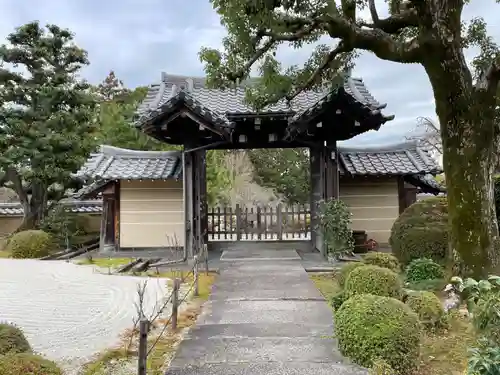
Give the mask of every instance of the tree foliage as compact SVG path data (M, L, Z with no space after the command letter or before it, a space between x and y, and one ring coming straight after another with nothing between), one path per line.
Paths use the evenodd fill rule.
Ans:
M18 195L24 210L24 220L21 228L35 228L48 210L48 200L56 201L63 197L66 190L71 184L71 174L80 167L94 146L96 96L92 93L88 84L77 77L82 67L88 64L87 53L74 44L72 32L54 25L47 25L45 29L37 22L32 22L18 28L7 37L8 44L0 46L0 181L2 185L12 188Z
M352 68L359 53L365 51L375 54L378 58L399 63L415 63L423 66L432 85L443 145L443 160L450 206L451 245L478 276L500 268L500 256L497 245L498 231L491 192L493 188L492 173L497 164L499 130L497 93L500 80L500 57L498 45L488 34L485 21L478 16L465 23L462 16L464 7L471 3L477 4L480 0L386 0L388 16L381 17L374 0L211 0L228 33L223 42L223 51L203 48L199 55L204 63L209 85L226 87L249 77L255 67L262 78L247 90L247 101L258 110L283 98L290 100L303 90L333 86ZM285 66L277 59L276 50L282 45L294 48L301 48L307 45L315 46L308 60L301 66ZM468 67L465 50L472 47L480 52Z
M304 204L309 202L310 196L310 187L309 158L305 149L264 149L252 150L248 152L251 161L254 167L255 173L254 179L259 185L271 188L290 203L297 203Z

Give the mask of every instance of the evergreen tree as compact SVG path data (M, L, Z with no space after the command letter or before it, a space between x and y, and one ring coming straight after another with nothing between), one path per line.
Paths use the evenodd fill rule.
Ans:
M88 84L77 77L81 68L88 64L87 53L74 44L72 32L54 25L47 25L45 29L37 22L31 22L18 28L7 37L8 44L0 46L0 181L2 185L12 188L17 194L24 210L24 219L20 229L36 228L47 212L49 200L56 201L63 197L67 189L71 184L71 174L79 168L95 146L94 139L96 120L96 97L92 93Z

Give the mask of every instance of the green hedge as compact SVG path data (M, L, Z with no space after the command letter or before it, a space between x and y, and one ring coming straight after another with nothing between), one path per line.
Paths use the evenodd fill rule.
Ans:
M448 255L448 210L446 198L440 197L433 197L416 202L410 206L397 218L392 227L389 242L393 253L398 259L402 265L406 267L412 260L420 258L429 258L440 264L445 265L450 258Z
M12 324L6 323L0 323L0 356L9 353L14 353L31 352L31 348L30 345L21 329Z
M378 360L383 360L400 375L411 374L412 370L417 366L419 357L420 335L420 324L417 315L405 304L393 298L370 295L357 295L345 301L335 315L336 334L342 354L348 357L361 366L370 367Z
M54 247L54 243L52 237L47 233L41 230L25 230L27 231L22 231L15 234L11 237L6 248L13 258L38 258L46 256L50 254Z
M63 371L53 362L40 356L29 353L19 353L15 354L11 353L0 357L0 374L11 375L63 375Z
M371 294L381 296L392 297L398 299L402 298L403 292L403 285L399 275L389 269L367 264L366 266L357 268L351 271L345 283L345 293L347 298L361 294Z

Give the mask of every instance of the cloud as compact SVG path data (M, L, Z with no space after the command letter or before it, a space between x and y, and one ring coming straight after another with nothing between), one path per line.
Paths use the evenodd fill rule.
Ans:
M130 87L158 82L162 70L175 74L203 75L203 67L197 58L201 46L219 47L225 31L221 26L218 16L213 10L208 0L65 0L45 0L42 5L34 0L1 0L0 5L0 39L4 37L16 27L33 20L38 20L44 23L54 23L70 29L75 33L77 43L88 51L91 65L84 70L84 76L92 82L100 82L111 69ZM385 113L396 115L396 119L386 124L378 131L369 132L350 140L348 144L375 144L399 141L415 127L420 116L436 119L432 90L424 69L418 65L399 64L383 61L366 52L358 60L353 74L362 78L373 95L379 102L388 104ZM473 1L464 11L465 19L480 15L486 19L492 36L500 42L500 14L494 0ZM307 59L313 46L297 50L287 47L280 49L278 55L285 65L301 63ZM387 14L386 0L376 0L381 18ZM467 53L468 60L474 56L474 50ZM330 43L329 38L322 38L323 42ZM369 12L365 11L361 16L367 17Z

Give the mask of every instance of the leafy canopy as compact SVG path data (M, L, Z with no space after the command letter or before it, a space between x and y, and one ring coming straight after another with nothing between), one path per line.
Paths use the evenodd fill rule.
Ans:
M36 211L35 215L42 215L47 206L47 197L49 189L55 189L59 193L51 199L61 198L71 180L71 173L77 170L94 147L94 134L96 127L96 98L87 83L78 78L78 74L82 67L88 64L87 53L74 44L72 32L54 25L47 25L45 29L37 22L31 22L18 28L7 37L8 44L0 46L0 182L4 185L12 187L18 195L25 208L25 216L30 215L29 210Z
M360 51L368 51L385 60L403 63L419 63L425 65L441 61L445 49L451 46L459 51L458 58L465 60L463 49L475 47L481 52L472 60L473 74L468 73L465 84L472 87L474 77L478 86L495 92L500 78L500 58L498 45L487 33L486 22L479 16L468 22L462 22L462 10L465 5L478 0L430 0L426 1L408 0L387 0L383 14L388 13L388 17L381 17L375 0L210 0L228 33L223 40L223 51L204 47L200 52L200 59L204 62L209 84L219 87L225 87L248 78L254 67L261 78L257 84L247 90L247 100L258 109L284 98L291 101L300 91L336 84L353 66ZM276 57L276 52L280 45L298 49L308 45L314 45L314 50L303 65L284 66Z

